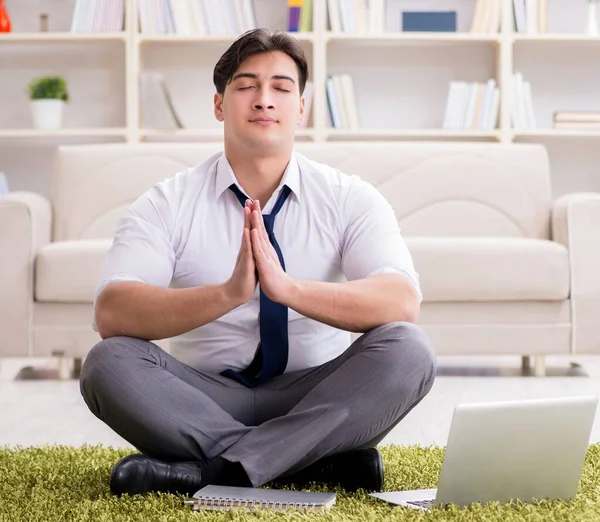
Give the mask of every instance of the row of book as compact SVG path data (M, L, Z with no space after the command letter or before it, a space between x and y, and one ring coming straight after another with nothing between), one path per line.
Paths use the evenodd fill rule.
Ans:
M175 107L163 74L157 71L148 70L140 73L139 78L141 115L141 123L143 128L148 129L175 130L185 127ZM306 128L308 122L311 109L314 92L313 81L307 81L303 95L305 98L305 107L304 118L300 126L302 128Z
M122 31L124 26L124 0L76 0L71 26L71 32L76 33L103 32L115 32Z
M386 7L385 0L327 0L327 4L329 20L329 27L332 32L339 32L353 34L364 34L368 33L377 34L383 33L385 29L385 11Z
M533 129L537 128L535 114L533 108L533 101L532 90L530 82L525 80L522 73L517 72L513 74L513 98L511 119L513 128L523 130Z
M343 129L356 129L360 128L353 78L350 74L336 74L328 77L326 84L326 92L330 119L332 127Z
M145 0L139 3L139 12L140 30L142 34L174 34L184 36L228 35L237 35L257 27L255 10L253 0Z
M446 130L493 130L497 125L500 103L500 93L495 79L490 79L485 83L454 81L450 83L442 128Z
M526 34L541 34L547 32L548 20L548 0L513 0L514 26L516 32Z
M446 130L491 130L496 127L499 110L499 91L493 78L486 83L451 82L444 119L442 127ZM146 129L173 130L185 128L173 104L169 91L162 74L155 71L145 71L140 74L140 99L142 127ZM352 77L348 74L339 74L328 77L326 89L329 111L332 127L356 130L360 128ZM515 73L513 77L514 85L514 98L512 117L513 128L520 130L535 129L536 125L532 102L530 82L525 81L521 73ZM554 129L591 130L600 130L600 111L556 111L553 116ZM314 92L313 82L308 81L304 90L305 103L305 113L301 128L306 128L309 120ZM0 196L2 192L2 177L0 173Z
M471 33L490 34L495 34L499 32L501 24L503 0L477 0L475 8L474 16L471 28Z

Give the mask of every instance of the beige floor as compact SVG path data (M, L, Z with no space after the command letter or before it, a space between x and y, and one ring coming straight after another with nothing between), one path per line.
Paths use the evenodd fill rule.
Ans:
M446 445L453 409L458 403L584 395L600 395L600 357L582 357L574 358L552 357L547 359L549 376L542 379L520 374L520 358L514 357L487 358L440 357L438 376L430 394L386 438L383 443L431 445ZM85 444L101 444L119 446L129 446L126 442L93 416L87 409L80 395L77 381L15 380L24 366L33 365L38 368L54 368L55 360L0 359L0 445L21 446L52 444L78 445ZM600 442L600 415L597 415L591 438L592 442Z

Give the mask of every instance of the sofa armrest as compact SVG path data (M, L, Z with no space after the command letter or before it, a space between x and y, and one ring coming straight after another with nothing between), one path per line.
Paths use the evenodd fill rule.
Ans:
M577 353L600 353L600 193L577 193L561 197L555 203L552 210L552 239L567 247L569 252L571 287L570 293L572 321L572 352Z
M30 354L30 342L34 292L34 270L36 253L51 240L51 206L47 199L35 193L23 192L12 192L0 198L0 356L26 356Z

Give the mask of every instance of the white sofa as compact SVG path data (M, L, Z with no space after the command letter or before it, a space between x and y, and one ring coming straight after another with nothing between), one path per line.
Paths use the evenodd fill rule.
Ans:
M600 195L590 194L571 195L551 201L549 164L545 149L539 145L462 143L331 143L297 143L297 150L318 161L323 162L372 182L392 203L421 279L424 298L420 321L440 354L511 354L535 358L538 373L543 375L543 355L600 353ZM92 302L100 268L121 214L134 199L152 185L204 159L221 148L219 143L120 144L61 147L57 151L53 174L51 202L34 193L14 192L0 199L0 356L46 356L59 349L72 357L82 358L100 338L91 328Z

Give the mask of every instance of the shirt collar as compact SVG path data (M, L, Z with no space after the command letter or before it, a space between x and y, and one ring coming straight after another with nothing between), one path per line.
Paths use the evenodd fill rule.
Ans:
M225 153L222 153L217 163L216 174L215 199L218 199L224 191L228 189L232 184L236 184L245 194L245 192L239 184L229 162L226 157ZM287 185L295 195L296 197L300 197L300 172L295 153L292 153L291 157L281 182L274 194L278 194L283 185Z

